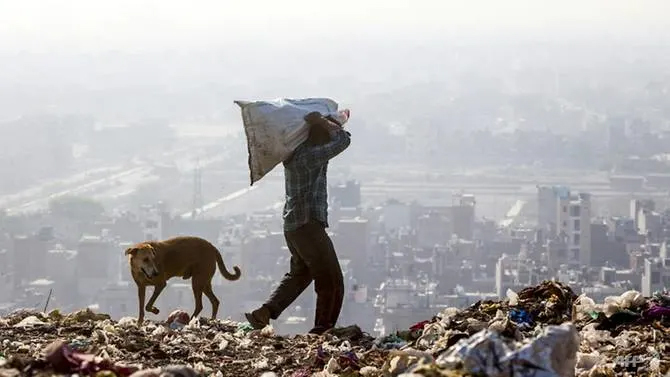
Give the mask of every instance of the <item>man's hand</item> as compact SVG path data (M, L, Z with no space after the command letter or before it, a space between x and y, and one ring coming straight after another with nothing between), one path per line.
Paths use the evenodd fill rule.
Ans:
M334 122L327 119L326 118L324 125L328 131L332 134L338 131L342 130L343 127L340 125Z
M318 112L311 112L304 117L305 121L309 124L313 126L320 126L325 128L329 133L332 136L338 131L342 130L342 126L334 122L327 118L325 118Z
M326 120L320 113L315 111L308 114L304 117L304 120L309 124L314 125L318 125L323 124Z

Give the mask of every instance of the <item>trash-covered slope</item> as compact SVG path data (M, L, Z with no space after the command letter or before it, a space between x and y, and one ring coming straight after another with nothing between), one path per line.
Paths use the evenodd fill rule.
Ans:
M670 296L659 294L650 299L632 291L598 304L583 296L578 297L567 287L557 282L545 282L517 293L509 292L505 301L484 301L462 310L451 308L404 331L374 340L352 325L322 336L305 335L288 337L277 336L271 327L253 332L248 324L225 321L194 320L187 324L188 314L176 311L165 323L146 323L138 329L134 319L126 318L116 322L103 315L86 310L66 315L54 311L48 314L21 311L0 319L0 376L71 374L107 376L185 376L198 375L239 376L327 376L331 375L352 376L454 376L475 375L500 377L523 376L666 376L670 370Z

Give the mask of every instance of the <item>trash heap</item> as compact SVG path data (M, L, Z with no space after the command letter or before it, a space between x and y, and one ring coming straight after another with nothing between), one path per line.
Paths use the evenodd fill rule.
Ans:
M647 299L633 290L599 304L585 296L576 296L570 288L558 282L546 281L516 293L508 290L506 299L501 301L481 301L465 309L447 308L431 319L420 322L405 331L374 339L355 326L339 328L321 336L312 335L278 336L270 325L262 330L253 330L248 323L200 319L189 321L187 313L175 310L164 323L146 323L138 328L134 317L113 321L107 315L94 313L88 309L66 315L53 311L47 314L30 311L18 311L0 320L0 377L11 376L92 375L102 377L125 376L286 376L295 377L318 376L434 376L551 377L666 376L670 373L670 295L664 292Z
M481 301L464 310L447 308L430 321L417 324L418 331L411 329L403 334L407 341L399 350L391 352L383 368L384 375L421 376L459 376L470 375L496 377L566 377L570 376L591 377L630 376L670 376L670 294L658 293L651 298L646 298L636 291L629 291L619 296L607 297L602 305L583 295L577 297L568 286L558 282L546 281L537 286L527 288L517 293L508 289L506 301Z

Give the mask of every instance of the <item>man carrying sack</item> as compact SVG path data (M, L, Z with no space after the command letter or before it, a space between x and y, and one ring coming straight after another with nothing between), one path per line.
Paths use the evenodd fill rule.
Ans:
M283 212L285 238L291 255L290 268L265 304L250 313L245 313L246 318L254 328L260 329L268 325L271 319L276 320L287 307L291 305L313 280L317 297L314 328L309 333L322 334L335 326L341 310L344 293L343 277L338 259L332 242L326 231L328 226L327 179L327 169L329 160L341 153L350 145L350 134L331 117L325 118L318 112L313 112L304 117L310 128L308 139L297 148L291 157L284 161L286 200Z

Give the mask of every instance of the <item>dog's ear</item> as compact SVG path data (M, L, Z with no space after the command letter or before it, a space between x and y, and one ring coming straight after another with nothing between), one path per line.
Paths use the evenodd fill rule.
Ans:
M126 256L131 255L135 255L137 253L138 249L134 247L130 247L125 250L125 254Z

